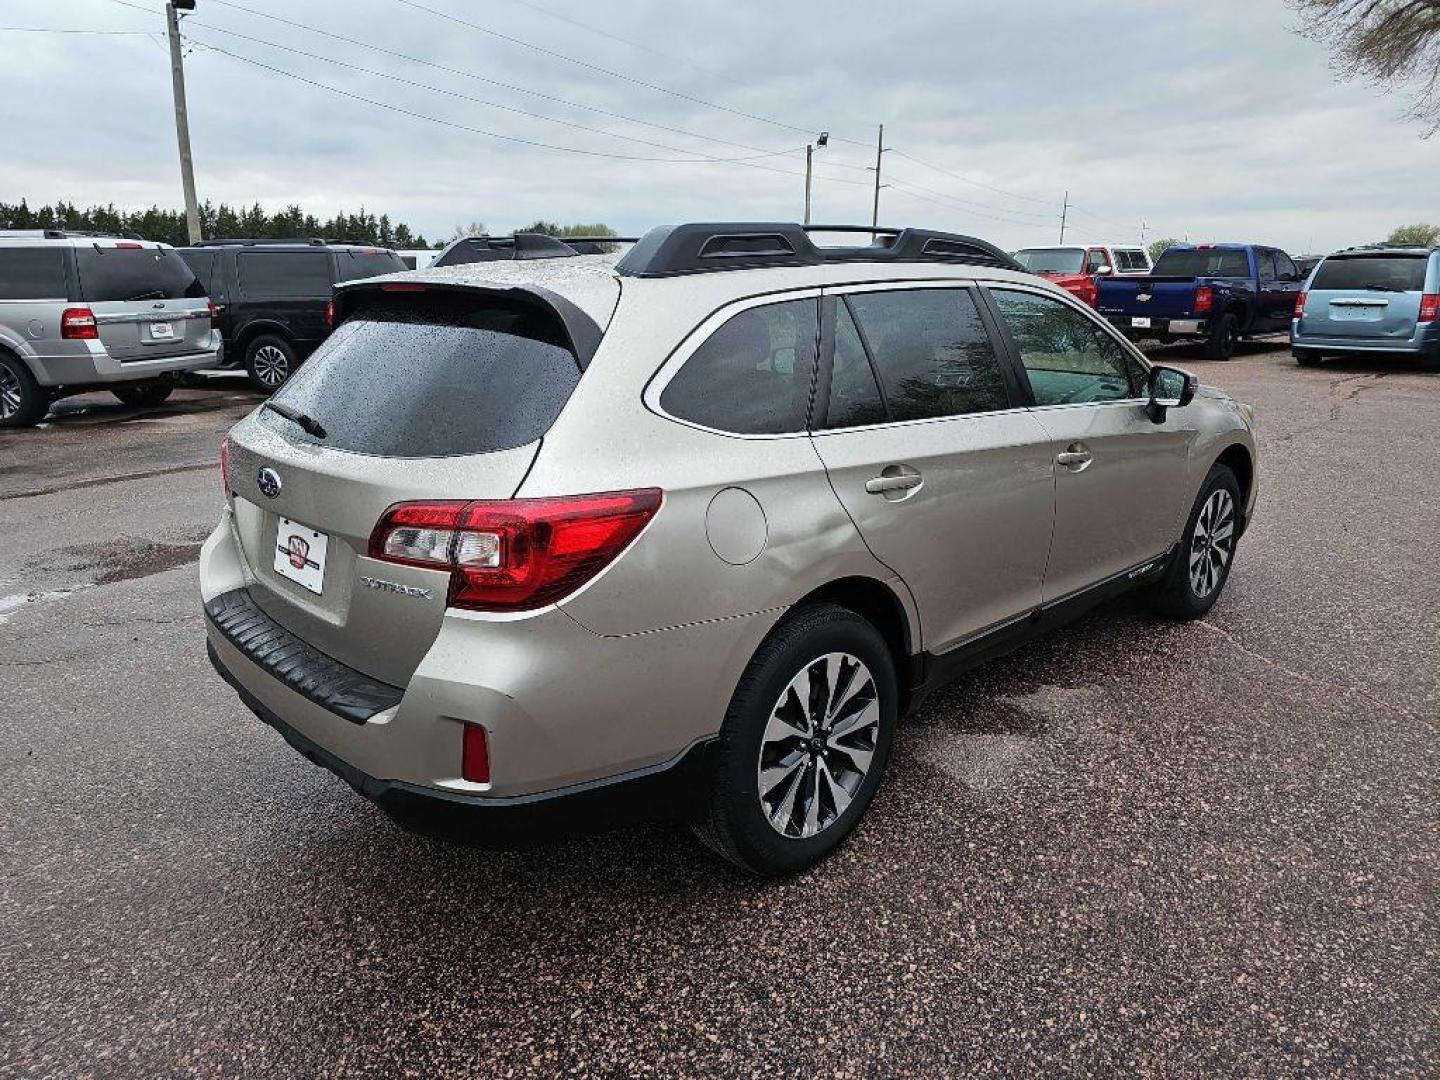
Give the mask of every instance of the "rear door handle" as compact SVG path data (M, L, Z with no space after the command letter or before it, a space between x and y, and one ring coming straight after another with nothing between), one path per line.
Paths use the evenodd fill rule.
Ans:
M923 481L919 474L903 474L872 478L865 483L865 489L868 493L877 494L882 494L887 492L912 489L920 486Z

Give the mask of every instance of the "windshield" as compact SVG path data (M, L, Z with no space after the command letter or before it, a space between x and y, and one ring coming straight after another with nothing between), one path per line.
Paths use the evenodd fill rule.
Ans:
M1366 255L1362 256L1336 256L1325 259L1316 272L1310 288L1320 290L1369 290L1378 291L1419 292L1423 290L1427 261L1427 256Z
M1152 272L1153 276L1220 277L1248 278L1250 274L1248 257L1242 249L1209 249L1167 250L1154 265Z
M476 454L517 447L536 440L548 430L578 382L580 371L559 317L539 304L494 299L478 293L471 295L442 294L374 302L344 322L271 399L287 411L313 420L324 437L305 434L297 424L270 410L260 413L261 422L298 440L376 456L408 458Z
M171 248L105 247L95 246L77 247L75 253L82 298L91 302L176 299L205 297L206 292L189 265Z
M1030 273L1078 274L1082 272L1085 258L1085 248L1035 248L1021 250L1015 253L1016 260Z

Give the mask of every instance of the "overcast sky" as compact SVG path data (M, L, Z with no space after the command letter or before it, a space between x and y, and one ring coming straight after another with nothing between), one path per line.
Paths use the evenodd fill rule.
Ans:
M676 0L198 0L186 63L197 182L201 200L300 205L322 215L366 205L437 239L476 219L498 232L533 220L606 221L625 233L679 220L800 219L805 142L827 129L831 146L816 153L815 221L868 223L877 123L886 124L881 222L968 231L1011 248L1057 241L1063 191L1074 201L1069 238L1124 241L1168 235L1275 243L1297 254L1377 239L1398 223L1440 218L1440 143L1403 118L1405 98L1333 81L1324 48L1292 32L1298 18L1281 0L1127 3L1099 0L1053 2ZM164 37L2 33L9 62L0 73L0 113L7 136L0 199L180 206L181 196ZM0 25L163 32L160 0L4 0ZM420 64L260 16L261 11L428 62ZM589 64L577 64L433 14L438 11ZM495 108L498 104L614 134L608 135ZM623 158L545 149L494 135ZM371 100L356 101L281 71Z

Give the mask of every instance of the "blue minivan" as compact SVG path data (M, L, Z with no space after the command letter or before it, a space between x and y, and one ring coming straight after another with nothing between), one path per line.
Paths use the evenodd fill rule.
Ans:
M1297 362L1307 367L1319 364L1325 357L1373 353L1405 354L1416 358L1422 371L1440 372L1440 249L1375 247L1342 251L1323 258L1297 298L1291 329L1292 351Z

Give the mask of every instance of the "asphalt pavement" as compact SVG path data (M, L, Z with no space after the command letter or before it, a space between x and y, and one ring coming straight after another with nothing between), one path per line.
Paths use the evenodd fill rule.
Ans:
M887 781L859 832L825 865L784 884L752 882L714 861L679 828L659 825L517 852L474 851L408 835L253 718L206 663L193 562L222 502L215 456L221 431L259 400L235 383L179 393L163 407L137 412L100 395L65 403L44 429L0 436L0 1077L681 1075L972 1076L1057 1075L1432 1077L1440 1070L1440 937L1437 933L1437 724L1440 702L1440 379L1385 362L1298 369L1283 350L1253 346L1225 365L1161 351L1258 408L1261 502L1222 601L1201 623L1160 623L1123 599L938 693L901 729Z

